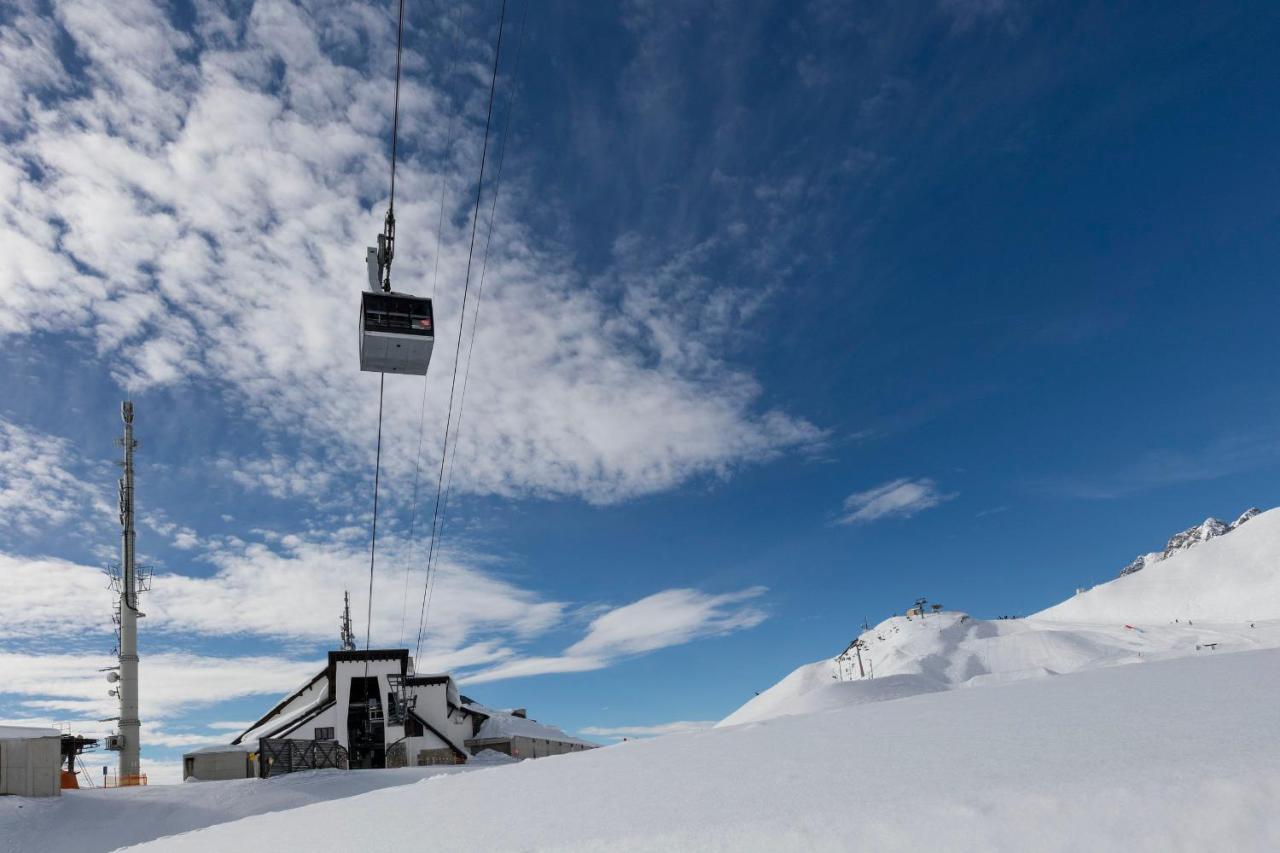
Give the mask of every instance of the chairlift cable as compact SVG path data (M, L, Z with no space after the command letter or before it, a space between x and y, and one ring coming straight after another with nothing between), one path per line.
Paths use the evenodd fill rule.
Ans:
M464 289L457 336L445 430L442 452L427 560L428 574L424 581L424 588L417 641L415 648L415 659L420 651L427 596L430 578L429 572L434 555L449 438L461 345L465 323L465 318L483 184L504 27L507 0L502 0L483 140L476 199L474 206L468 258L464 280Z
M442 540L447 522L447 514L457 456L457 438L460 434L475 343L478 332L478 320L487 273L487 265L496 219L496 208L500 192L505 159L505 152L518 95L518 91L513 82L499 145L499 151L485 245L477 293L468 353L455 430L454 453L450 459L442 509L440 531L436 538ZM528 11L528 2L522 12L521 21L511 73L512 81L516 78L518 72ZM431 579L431 564L427 568L428 593L423 618L424 626L428 624L434 589Z

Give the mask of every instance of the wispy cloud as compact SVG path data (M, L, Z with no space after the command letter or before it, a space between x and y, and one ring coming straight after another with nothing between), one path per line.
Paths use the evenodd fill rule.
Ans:
M627 738L632 739L653 737L674 734L683 734L706 730L715 726L716 721L676 721L662 724L644 726L588 727L578 730L584 735L618 739Z
M956 494L940 492L934 480L927 478L900 478L880 485L866 491L855 493L846 498L843 504L843 513L837 522L841 524L860 524L890 518L908 518L922 511L954 498Z
M270 656L220 657L168 652L144 654L140 667L140 677L147 685L140 695L142 719L157 721L185 715L198 708L245 696L278 696L318 671L319 662ZM91 720L119 713L116 700L107 696L108 684L98 670L116 663L109 655L59 654L35 654L0 651L0 670L6 674L1 693L19 696L22 707L60 720L75 716Z
M752 603L766 591L764 587L753 587L737 592L714 595L691 589L666 590L635 602L608 610L593 619L583 639L568 647L562 655L520 659L471 674L466 678L471 683L547 673L587 671L602 668L620 659L756 626L768 617L763 608Z
M40 433L0 417L0 528L27 532L55 525L61 525L96 508L104 506L97 490L74 475L67 467L66 460L74 456L70 443L56 436Z
M260 4L234 22L213 4L196 4L192 34L176 29L164 4L62 2L49 17L42 3L19 1L0 32L7 134L0 161L0 326L0 337L51 331L87 337L120 384L135 391L198 380L222 392L268 436L288 433L319 449L318 460L269 457L232 469L240 483L282 497L323 494L335 459L364 470L377 410L377 382L357 371L350 339L366 244L379 229L385 186L389 63L384 52L352 53L352 44L387 44L395 22L386 14L352 14L348 3ZM572 496L606 504L665 489L816 441L823 434L805 419L764 406L755 377L727 361L738 306L753 305L759 288L718 281L707 246L671 256L634 237L620 243L606 269L581 270L553 235L531 232L522 211L547 204L513 172L504 178L503 219L489 262L483 314L458 448L458 491L483 494ZM455 336L469 246L460 210L475 172L470 157L447 157L441 137L455 105L426 60L443 34L428 27L407 51L412 96L402 100L401 201L396 267L405 281L422 281L438 259L437 320L442 340ZM438 346L427 385L427 435L442 435L453 349ZM389 406L383 436L394 446L413 446L418 433L417 406ZM463 106L454 151L479 151L484 116ZM434 253L435 187L449 188L442 246ZM418 400L423 379L389 377L391 399ZM384 459L383 478L410 478L414 459L404 453ZM73 53L84 66L71 75L58 57ZM429 441L424 465L438 462L438 445Z
M1212 480L1250 469L1273 467L1280 463L1280 437L1273 432L1241 432L1220 435L1206 444L1190 449L1161 448L1143 451L1127 461L1095 474L1075 473L1042 481L1036 485L1040 490L1070 497L1100 500L1113 499L1178 484Z
M940 0L938 5L940 10L951 19L953 35L966 32L983 22L993 22L999 24L1007 33L1014 34L1021 28L1026 12L1020 0Z
M597 606L580 639L559 654L539 654L532 648L584 609L501 579L482 566L483 556L451 554L441 558L418 666L424 670L452 671L470 682L600 669L634 656L756 626L767 617L759 602L762 586L718 595L691 589L667 589L625 605ZM218 568L207 576L159 573L143 599L149 643L169 643L231 636L279 639L310 650L336 639L340 601L334 590L351 589L354 613L364 614L368 564L363 546L333 535L272 535L273 543L224 543L203 555ZM96 713L111 705L94 671L110 659L90 654L52 654L70 649L107 648L112 596L99 569L63 560L0 553L0 641L20 642L25 655L0 653L7 679L0 692L26 694L25 708ZM258 692L281 692L298 672L317 665L279 658L227 659L225 672L218 660L172 652L146 656L146 674L156 713L169 713L192 677L206 686L189 694L195 706ZM408 601L402 597L405 551L393 542L385 551L391 570L375 578L384 595L374 597L373 643L415 646L423 573L410 571ZM241 665L255 667L260 678L236 680L232 673ZM15 668L19 659L28 661L21 673Z

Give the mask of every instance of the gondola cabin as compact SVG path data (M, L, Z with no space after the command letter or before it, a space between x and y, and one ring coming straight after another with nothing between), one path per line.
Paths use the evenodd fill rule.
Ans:
M377 292L363 291L360 318L360 366L362 371L419 375L426 375L434 344L434 325L431 299L392 292Z

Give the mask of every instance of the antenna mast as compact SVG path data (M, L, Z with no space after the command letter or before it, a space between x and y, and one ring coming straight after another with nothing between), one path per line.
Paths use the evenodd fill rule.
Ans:
M350 610L349 591L344 591L344 607L341 622L340 645L342 651L352 651L356 650L356 645L351 621Z
M133 436L133 403L125 400L120 408L125 430L122 439L117 439L117 445L124 448L123 475L119 482L119 515L122 535L118 614L119 626L119 684L117 690L120 701L118 781L120 785L136 784L140 776L140 724L138 706L138 676L137 619L145 615L138 610L138 594L143 585L139 584L135 559L134 498L134 474L133 455L138 443Z

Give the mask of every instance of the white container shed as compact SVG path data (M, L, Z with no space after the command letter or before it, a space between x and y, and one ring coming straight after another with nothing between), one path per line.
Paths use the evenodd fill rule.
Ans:
M61 795L61 735L57 729L0 726L0 795L14 795L32 797Z

